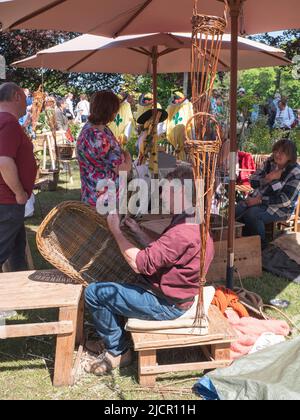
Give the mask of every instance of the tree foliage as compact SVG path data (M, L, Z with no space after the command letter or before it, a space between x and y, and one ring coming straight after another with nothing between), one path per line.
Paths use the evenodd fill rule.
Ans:
M244 88L248 88L252 93L254 89L259 89L259 93L264 92L264 97L269 96L273 96L277 90L278 91L289 99L289 104L294 108L300 108L300 80L295 78L293 74L294 66L286 66L282 67L276 67L268 69L254 70L244 71L241 76L241 83L245 84ZM288 30L279 35L274 37L267 33L251 38L257 41L262 42L268 45L283 49L286 53L286 55L291 61L295 56L300 55L300 30Z
M78 95L80 93L91 93L96 90L105 89L115 89L117 92L120 88L121 76L108 74L94 73L86 73L82 74L76 73L65 73L47 69L43 70L37 69L22 69L9 66L14 62L23 59L35 54L39 51L69 40L79 35L78 34L61 32L46 31L17 30L19 31L8 32L0 34L0 54L4 56L9 65L7 69L7 81L13 81L23 87L27 87L32 90L36 90L41 83L44 83L44 89L50 93L56 92L56 94L63 95L70 91Z
M165 108L168 106L169 100L174 91L178 90L182 91L183 83L183 78L182 73L178 74L171 73L169 74L158 74L158 98L161 105ZM139 76L127 75L123 75L123 81L122 89L125 90L133 97L137 100L140 94L145 93L152 92L153 88L152 77L151 75L143 75Z

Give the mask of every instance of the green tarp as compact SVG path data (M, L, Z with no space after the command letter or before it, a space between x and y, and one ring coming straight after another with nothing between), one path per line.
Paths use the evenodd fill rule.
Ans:
M277 345L273 346L259 352L243 358L237 361L231 366L225 369L220 369L208 375L215 387L221 400L300 400L300 338L299 338Z

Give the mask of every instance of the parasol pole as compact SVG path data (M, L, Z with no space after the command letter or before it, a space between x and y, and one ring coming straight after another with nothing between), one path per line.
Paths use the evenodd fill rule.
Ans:
M233 289L234 283L235 237L235 199L236 177L237 149L237 100L238 78L238 37L239 17L243 0L229 0L228 2L230 10L231 22L231 76L230 109L230 174L229 197L229 215L228 238L227 272L227 277L226 281L228 289Z
M156 114L157 110L158 98L158 47L156 46L157 47L153 47L152 54L152 58L153 78L153 106Z
M158 121L161 117L158 118L158 89L158 47L154 46L152 50L152 62L153 94L153 106L154 110L153 117L153 148L152 153L154 161L154 177L158 179L158 151L157 147L158 137L157 133Z

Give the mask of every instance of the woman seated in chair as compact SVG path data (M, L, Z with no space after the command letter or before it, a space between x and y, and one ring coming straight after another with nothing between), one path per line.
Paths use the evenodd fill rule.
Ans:
M273 154L266 162L263 168L257 171L251 178L251 185L254 191L246 200L239 203L236 209L236 216L237 220L245 224L244 232L245 236L250 236L259 235L262 240L262 248L267 246L265 225L274 222L284 221L291 217L295 211L300 191L300 166L297 162L297 149L295 144L290 140L286 139L282 139L275 144L273 148Z
M131 172L132 162L129 152L124 152L114 135L107 125L114 120L119 110L120 104L119 98L112 91L101 91L93 95L91 105L89 121L83 128L77 142L77 157L79 162L82 188L81 193L82 201L95 208L99 195L97 188L98 181L108 180L112 180L116 185L118 192L119 188L119 172Z

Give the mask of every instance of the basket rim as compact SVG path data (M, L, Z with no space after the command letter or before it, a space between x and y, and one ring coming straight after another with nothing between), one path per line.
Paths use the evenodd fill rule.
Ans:
M98 224L107 229L108 227L105 219L89 206L88 205L78 201L66 201L61 203L53 209L48 214L39 227L36 236L36 240L37 246L39 251L46 260L52 264L54 261L46 250L43 236L47 227L51 223L58 213L70 208L77 211L87 214L97 222ZM55 262L54 266L66 274L74 280L78 282L86 287L88 284L80 274L75 270L69 270L65 269L65 265L59 264L55 258Z

